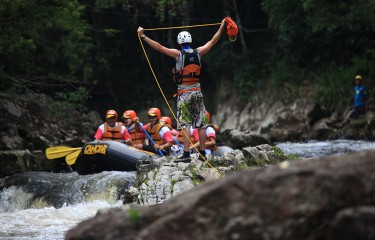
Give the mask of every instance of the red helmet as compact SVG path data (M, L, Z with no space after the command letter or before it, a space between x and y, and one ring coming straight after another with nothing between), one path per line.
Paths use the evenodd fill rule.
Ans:
M165 123L171 126L172 125L172 121L170 117L166 116L164 116L160 118L159 122L164 123Z
M150 108L148 111L148 115L151 116L157 116L157 119L160 119L161 117L161 113L160 109L156 108Z
M108 110L106 113L106 118L109 119L107 118L115 117L117 120L118 116L118 115L116 111L114 110Z
M207 124L210 123L210 117L211 119L210 114L207 110L205 114L206 116Z
M126 110L125 112L124 110L123 117L123 118L127 119L129 118L133 121L136 116L137 118L136 112L133 110Z

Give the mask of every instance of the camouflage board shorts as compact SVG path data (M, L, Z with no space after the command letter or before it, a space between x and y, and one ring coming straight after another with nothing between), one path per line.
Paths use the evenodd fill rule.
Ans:
M185 92L179 95L177 99L177 117L180 124L181 128L186 128L191 126L198 129L206 127L206 124L204 120L206 110L205 109L203 98L201 91L194 91L192 92Z

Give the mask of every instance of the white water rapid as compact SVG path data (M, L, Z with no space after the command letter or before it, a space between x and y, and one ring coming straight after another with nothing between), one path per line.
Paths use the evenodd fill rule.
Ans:
M125 190L134 184L135 178L135 172L105 172L91 175L81 176L76 173L67 173L61 174L36 172L38 173L26 173L20 174L6 178L0 180L0 217L0 240L7 240L25 239L30 240L51 240L64 239L64 233L78 223L95 215L99 210L109 208L121 206L123 194Z

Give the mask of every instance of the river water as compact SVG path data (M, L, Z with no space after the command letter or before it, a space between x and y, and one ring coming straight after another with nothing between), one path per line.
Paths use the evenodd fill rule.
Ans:
M136 177L136 172L104 172L97 174L81 176L76 173L61 173L61 174L42 172L31 172L14 175L0 180L0 222L0 240L30 239L47 240L64 239L64 233L78 223L95 215L99 209L103 209L121 206L123 197L125 190L134 184Z
M37 240L47 239L51 240L64 239L65 232L80 222L96 215L98 210L121 206L125 190L134 184L136 177L135 172L105 172L91 175L81 176L76 173L60 173L32 172L19 174L6 178L0 179L0 224L0 240L26 239ZM323 156L344 154L371 149L375 149L375 142L344 140L336 140L334 141L314 141L303 143L276 143L278 147L286 153L295 154L302 158L307 158Z
M348 140L342 139L343 140L325 141L311 141L303 143L290 143L292 142L276 143L276 144L282 151L288 154L294 154L302 158L309 158L325 156L334 155L340 155L345 154L372 149L375 149L375 141L352 140Z

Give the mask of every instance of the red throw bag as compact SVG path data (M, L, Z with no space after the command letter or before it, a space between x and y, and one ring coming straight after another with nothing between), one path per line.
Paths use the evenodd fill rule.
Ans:
M225 20L227 29L226 33L229 37L230 41L235 41L238 33L238 27L236 23L229 17L226 17Z

